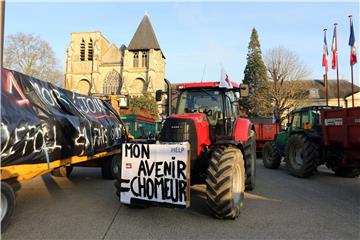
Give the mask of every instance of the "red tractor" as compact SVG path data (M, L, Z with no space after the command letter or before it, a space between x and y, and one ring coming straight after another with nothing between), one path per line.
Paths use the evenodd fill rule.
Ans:
M256 147L254 127L248 119L240 118L239 105L239 98L248 95L247 86L241 86L234 84L232 88L219 88L219 82L205 82L201 83L189 83L176 85L179 93L175 114L168 116L164 123L158 140L163 143L190 142L191 176L191 185L198 184L206 184L207 205L215 217L235 219L240 213L240 208L243 204L244 191L255 189L255 173ZM157 92L157 101L161 100L161 92Z

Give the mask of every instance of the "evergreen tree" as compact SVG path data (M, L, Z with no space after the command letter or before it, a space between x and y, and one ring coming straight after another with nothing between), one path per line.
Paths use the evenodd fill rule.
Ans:
M267 117L271 116L273 109L271 103L271 99L268 93L269 84L268 83L266 67L263 61L262 56L258 34L255 28L253 28L248 48L247 59L247 64L244 71L244 78L243 83L248 84L249 86L249 97L242 100L242 106L247 115L251 117L262 116Z

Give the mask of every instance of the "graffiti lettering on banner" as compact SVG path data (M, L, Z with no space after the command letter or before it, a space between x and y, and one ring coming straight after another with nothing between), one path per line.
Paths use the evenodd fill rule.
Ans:
M155 205L161 205L175 207L189 207L190 203L190 177L189 144L146 144L128 143L122 145L121 187L120 202L127 204L131 204L134 200L139 201L150 202Z

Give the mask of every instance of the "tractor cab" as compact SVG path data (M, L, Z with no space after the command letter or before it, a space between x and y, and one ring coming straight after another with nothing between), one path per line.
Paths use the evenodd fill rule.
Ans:
M203 114L209 126L209 132L211 140L213 141L227 135L231 132L235 117L239 115L238 100L233 91L226 91L226 89L200 87L202 88L188 88L181 91L178 100L176 110L176 114L189 114L196 113Z
M305 107L298 109L296 109L289 114L288 117L287 131L306 130L313 130L318 132L321 131L321 116L320 111L323 110L327 110L336 109L339 107L327 106L307 106L309 107Z

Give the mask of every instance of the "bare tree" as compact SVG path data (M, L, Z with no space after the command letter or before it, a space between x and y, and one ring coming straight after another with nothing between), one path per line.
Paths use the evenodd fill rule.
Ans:
M63 75L61 71L56 57L54 52L47 41L44 40L39 37L32 34L19 33L6 36L4 54L4 67L15 70L42 80L57 84L63 83Z
M309 76L310 72L307 66L301 62L297 54L283 47L278 47L269 50L265 56L265 65L266 65L269 77L269 94L273 100L274 104L278 106L278 111L281 123L286 116L283 116L286 111L301 105L303 100L308 96L308 86L307 82L303 80Z

